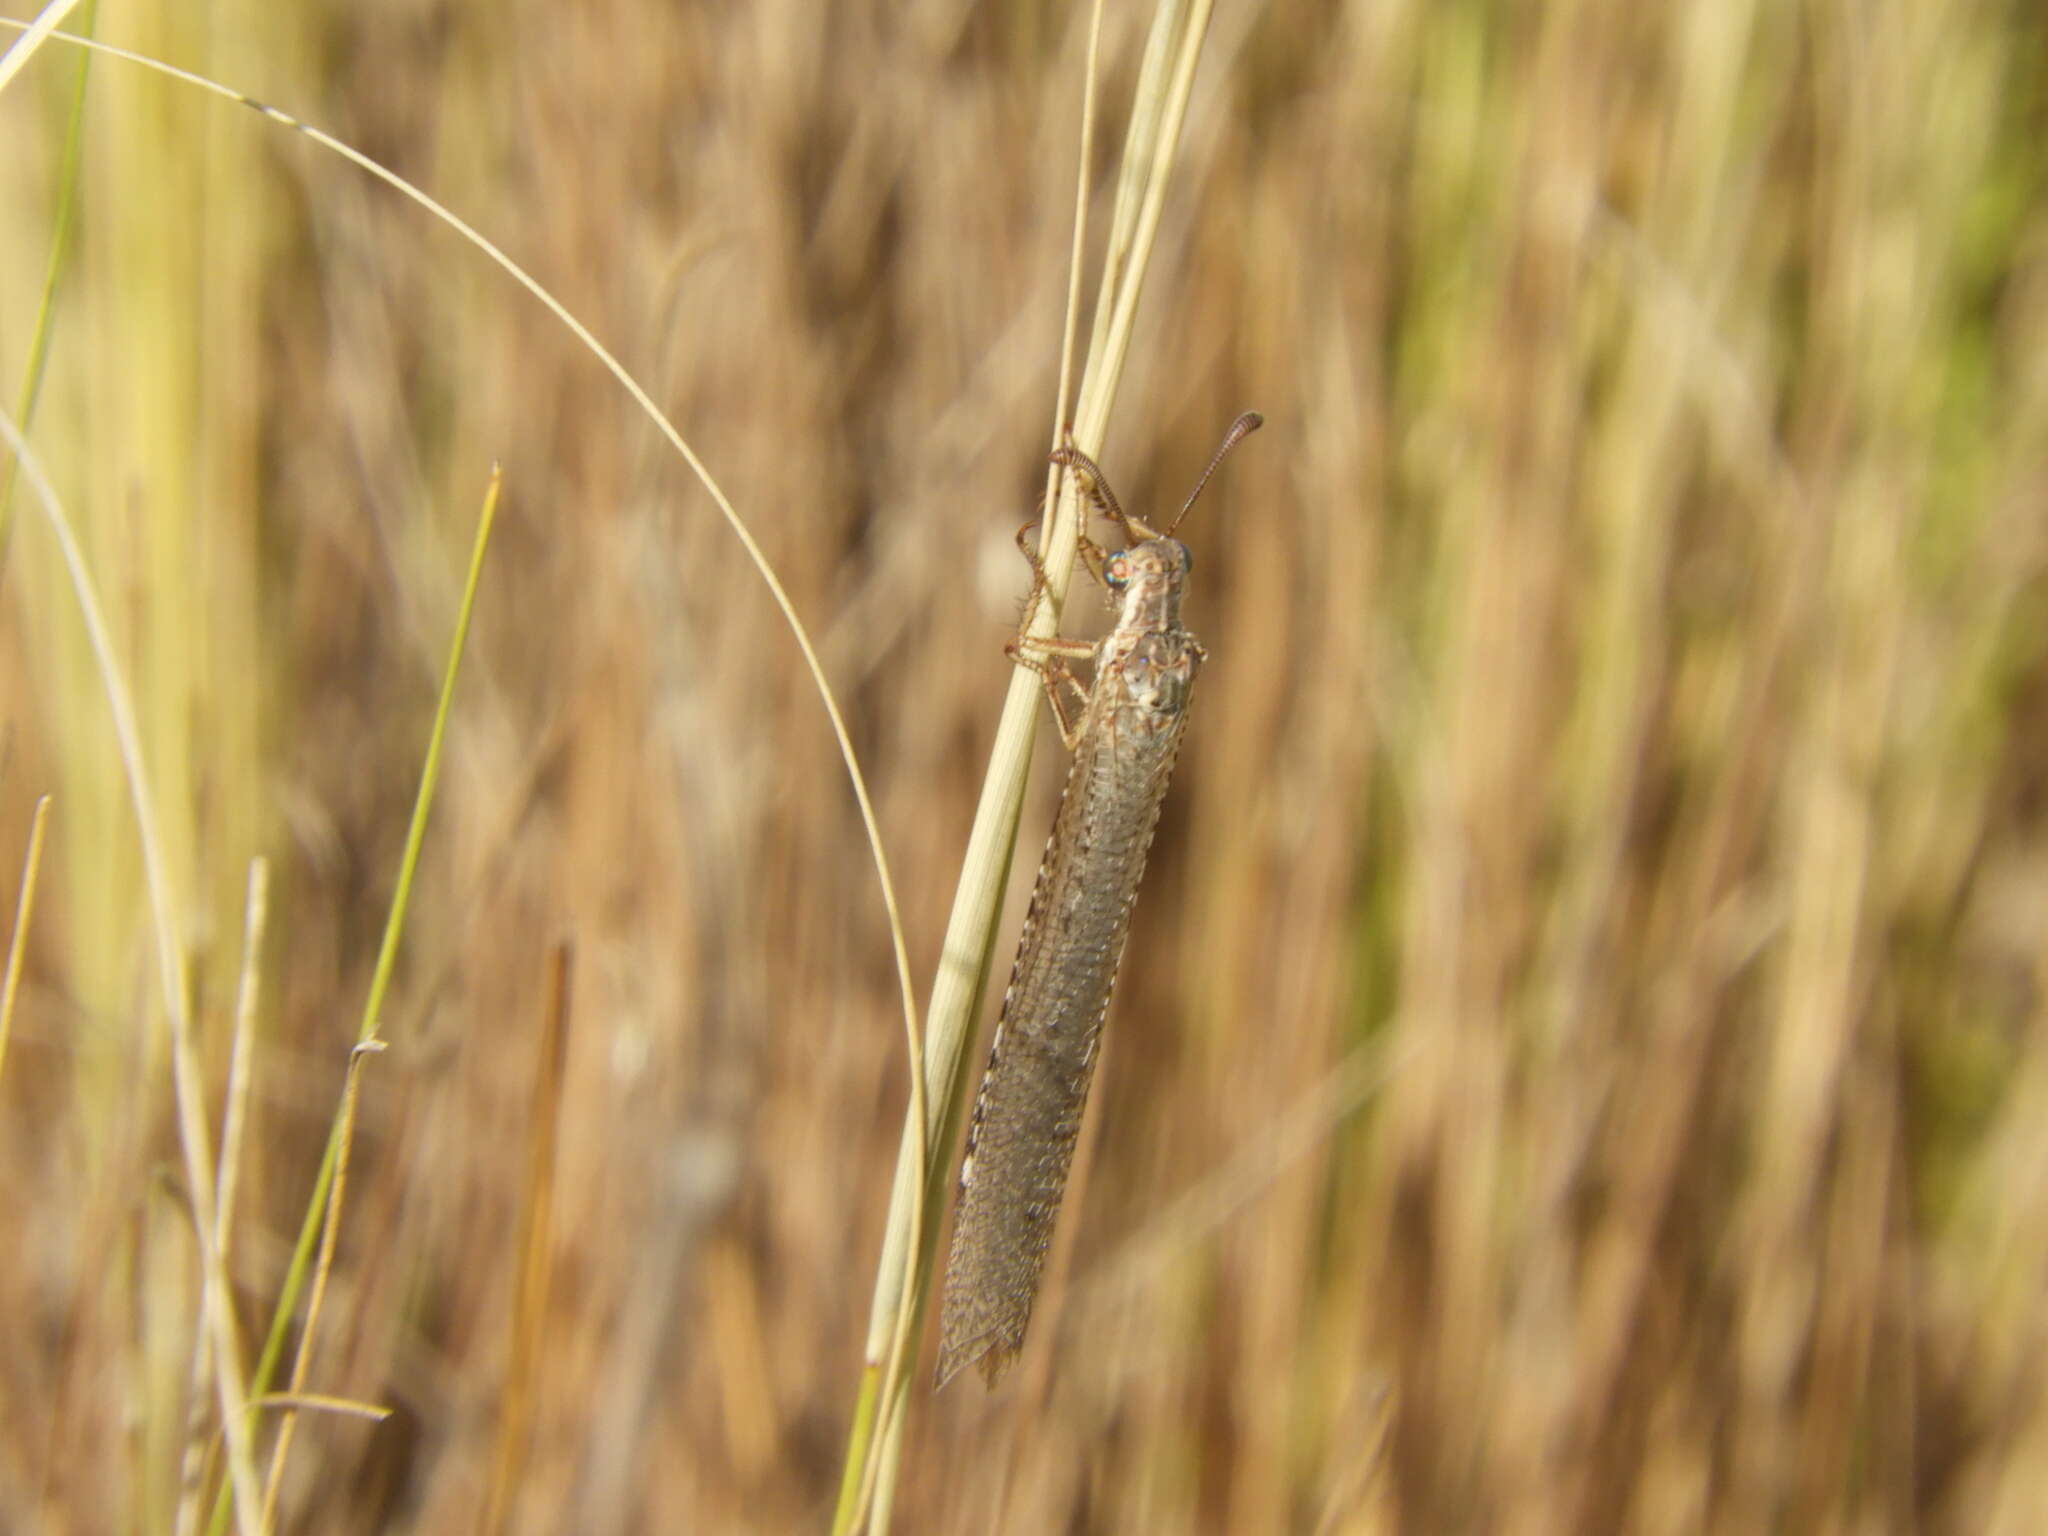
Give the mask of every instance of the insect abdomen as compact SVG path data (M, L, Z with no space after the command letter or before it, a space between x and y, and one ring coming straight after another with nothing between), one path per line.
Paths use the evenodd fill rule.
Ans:
M1156 671L1162 659L1176 675L1161 707L1134 704L1112 664L1099 672L1058 816L1044 856L969 1131L942 1311L938 1385L977 1358L993 1383L1022 1345L1067 1178L1131 912L1182 733L1186 692L1199 662L1199 651L1185 634L1173 637L1169 657L1158 656L1160 637L1148 637L1146 664Z

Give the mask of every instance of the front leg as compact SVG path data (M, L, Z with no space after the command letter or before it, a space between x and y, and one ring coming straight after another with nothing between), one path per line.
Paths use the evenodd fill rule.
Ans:
M1031 669L1040 675L1064 745L1070 753L1076 748L1089 692L1082 687L1069 664L1071 660L1093 658L1095 647L1085 642L1054 637L1036 638L1022 634L1005 645L1005 653L1015 664ZM1068 712L1071 702L1062 690L1062 684L1079 704L1071 719Z
M1116 523L1124 533L1126 544L1157 536L1150 527L1126 514L1102 471L1090 456L1069 441L1050 455L1051 461L1075 472L1074 477L1090 501L1100 513Z
M1049 582L1043 560L1035 546L1032 534L1040 525L1040 520L1035 519L1022 525L1014 536L1017 548L1030 567L1034 579L1023 608L1027 618L1047 591ZM1077 553L1091 577L1106 589L1104 566L1108 552L1089 537L1084 527L1077 536Z

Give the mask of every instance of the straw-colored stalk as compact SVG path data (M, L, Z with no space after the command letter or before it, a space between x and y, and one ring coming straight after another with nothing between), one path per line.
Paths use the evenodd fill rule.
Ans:
M915 1351L930 1286L937 1230L968 1073L968 1048L989 973L1042 700L1039 677L1020 667L1010 680L968 843L926 1015L922 1085L913 1082L874 1290L864 1367L854 1410L835 1532L888 1529ZM1088 351L1068 418L1065 361L1053 446L1070 418L1072 442L1091 455L1100 449L1119 383L1211 9L1207 1L1161 0L1154 13L1128 127ZM1048 472L1048 514L1041 550L1047 589L1026 620L1026 635L1041 639L1056 634L1084 516L1070 477ZM1085 230L1086 183L1078 191L1067 331L1070 357ZM1097 6L1084 91L1081 165L1088 164L1100 14Z

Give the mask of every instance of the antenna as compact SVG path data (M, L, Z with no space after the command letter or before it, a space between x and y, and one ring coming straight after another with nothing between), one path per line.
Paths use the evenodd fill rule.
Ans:
M1235 420L1178 514L1166 531L1169 538L1191 508L1224 459L1240 441L1263 425L1263 418L1258 412L1246 411Z
M1086 478L1085 491L1100 510L1121 526L1127 543L1135 543L1141 538L1171 537L1224 459L1241 440L1263 425L1263 418L1258 412L1246 411L1233 422L1220 445L1171 525L1161 535L1144 521L1129 515L1124 511L1101 470L1086 453L1069 443L1050 454L1051 462L1082 470Z

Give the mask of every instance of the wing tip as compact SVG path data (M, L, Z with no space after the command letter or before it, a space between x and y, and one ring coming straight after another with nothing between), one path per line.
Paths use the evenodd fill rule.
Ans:
M954 1377L971 1364L977 1363L986 1387L993 1388L1016 1360L1019 1352L1018 1347L988 1336L958 1345L942 1344L934 1375L934 1393L943 1390Z

